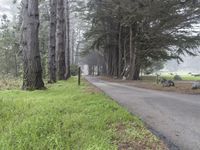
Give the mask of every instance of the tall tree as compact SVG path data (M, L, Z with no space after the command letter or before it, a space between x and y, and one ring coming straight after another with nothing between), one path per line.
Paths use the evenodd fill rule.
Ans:
M65 78L66 69L65 54L65 30L66 32L65 23L65 5L64 0L57 0L57 17L56 34L56 49L57 57L56 55L57 61L57 69L58 79L60 80L64 80Z
M85 48L87 52L91 52L87 50L99 50L104 56L107 68L107 75L112 76L117 76L120 78L122 75L129 79L138 80L141 67L144 67L148 63L164 61L171 59L176 59L181 60L181 55L187 54L191 55L195 55L196 51L200 43L200 37L197 32L196 33L193 25L198 24L198 20L200 12L200 9L198 5L193 5L193 1L185 1L184 6L180 1L168 0L123 0L122 4L120 0L89 0L87 6L87 12L85 16L86 21L90 22L90 29L87 30L85 35L87 43ZM123 42L123 49L122 46L122 40Z
M66 2L65 5L66 6L65 10L66 26L66 40L65 49L65 53L66 59L65 57L66 65L66 70L65 77L67 80L70 76L70 17L69 4L69 0L64 1Z
M49 58L48 56L49 60L49 82L52 83L56 82L56 14L57 4L56 0L50 0L50 25L49 42Z
M26 90L31 90L40 89L44 88L44 83L42 79L42 71L40 54L39 49L38 31L39 27L39 15L38 4L38 0L24 0L22 1L23 7L23 13L22 18L23 16L22 31L22 42L24 71L23 78L23 89Z

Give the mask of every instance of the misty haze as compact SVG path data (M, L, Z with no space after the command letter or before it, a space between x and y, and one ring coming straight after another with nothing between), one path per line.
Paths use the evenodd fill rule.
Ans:
M0 0L0 150L107 150L200 150L200 51L200 0Z

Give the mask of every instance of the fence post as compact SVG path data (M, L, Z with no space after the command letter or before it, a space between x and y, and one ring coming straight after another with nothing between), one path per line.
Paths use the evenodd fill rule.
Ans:
M159 76L160 75L156 74L156 83L159 84Z
M81 81L81 67L79 67L78 70L78 84L80 87Z

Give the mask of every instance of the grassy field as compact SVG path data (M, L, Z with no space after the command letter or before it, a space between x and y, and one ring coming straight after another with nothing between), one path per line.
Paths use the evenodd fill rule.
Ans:
M166 149L163 143L159 140L146 129L141 121L137 117L133 116L124 109L100 92L96 90L87 83L83 83L80 87L78 87L74 78L73 78L66 82L59 82L53 85L48 85L48 90L28 92L17 90L0 90L0 149L3 150L60 150L112 150L117 149L121 150L130 149L137 149L139 150L150 149L154 150L159 149Z
M180 77L181 77L183 81L200 81L200 76L194 77L196 76L188 75L180 75ZM156 76L142 76L142 80L152 81L156 81ZM166 75L162 75L159 77L164 78L170 80L174 80L174 75L170 75L164 74Z

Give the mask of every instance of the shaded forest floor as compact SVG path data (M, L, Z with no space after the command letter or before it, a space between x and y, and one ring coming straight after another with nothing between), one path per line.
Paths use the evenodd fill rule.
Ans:
M72 78L68 81L59 82L53 85L48 85L48 89L44 91L39 91L27 92L14 89L12 90L0 90L0 149L19 150L36 149L40 150L47 149L53 150L54 149L65 150L69 149L78 150L82 149L85 150L108 150L116 149L123 150L130 149L139 150L150 149L154 150L159 149L167 149L163 143L149 131L145 127L141 121L136 117L132 115L98 90L85 82L79 87L77 85L76 78Z
M100 79L112 82L124 83L124 84L141 88L149 89L154 90L165 91L170 92L174 92L186 94L200 94L200 89L196 90L194 90L192 89L192 85L193 81L174 81L175 83L175 87L164 87L160 84L156 84L156 81L154 80L143 80L139 81L125 80L115 79L108 77L100 77Z

